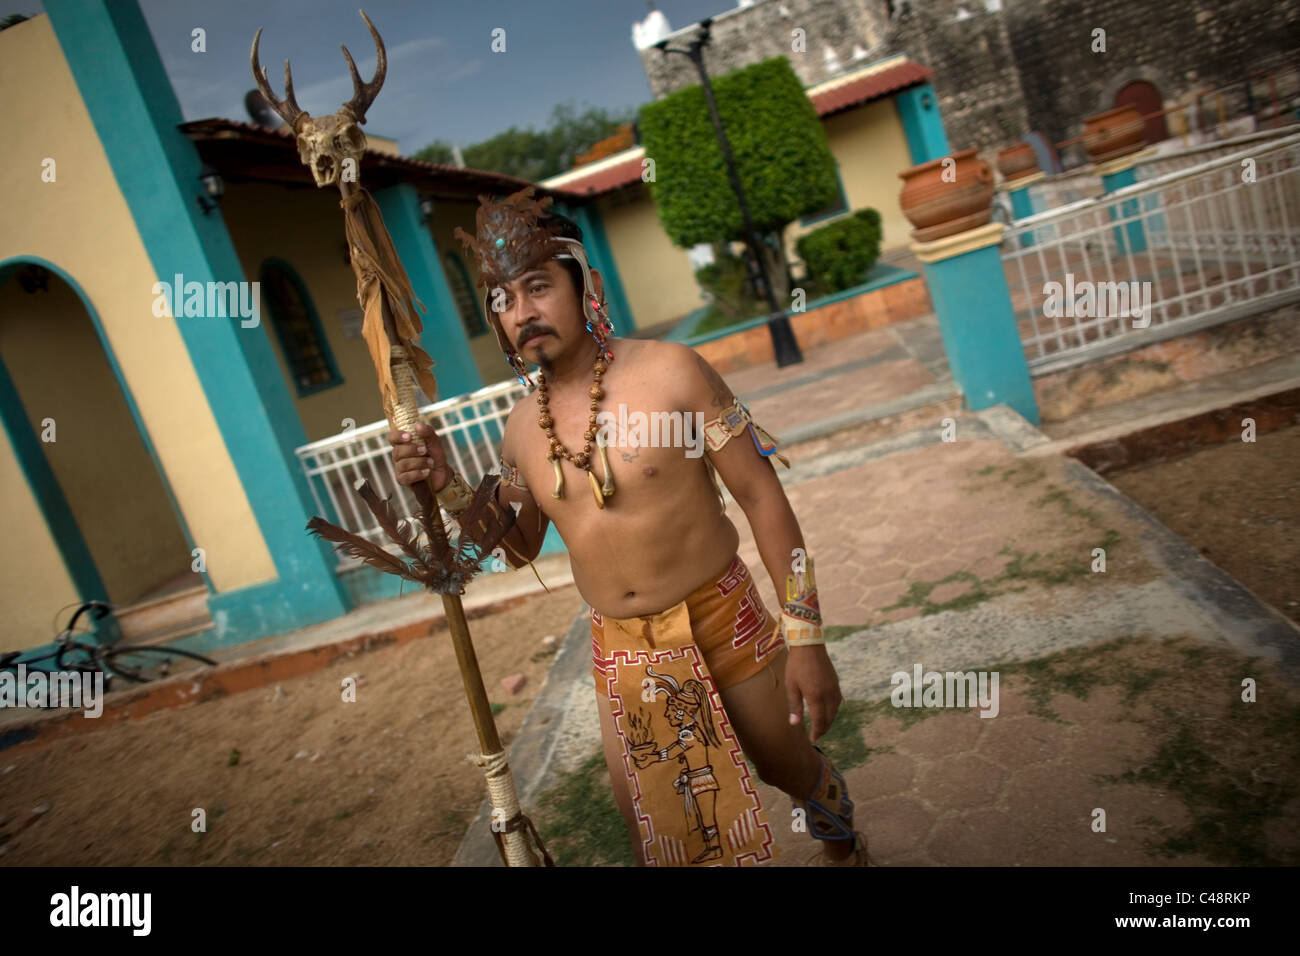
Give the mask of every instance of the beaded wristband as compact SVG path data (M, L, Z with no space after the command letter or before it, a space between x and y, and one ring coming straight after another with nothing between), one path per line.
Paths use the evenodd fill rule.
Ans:
M783 636L788 646L794 647L824 644L823 629L811 557L805 557L805 571L788 574L786 585L786 600L781 612Z

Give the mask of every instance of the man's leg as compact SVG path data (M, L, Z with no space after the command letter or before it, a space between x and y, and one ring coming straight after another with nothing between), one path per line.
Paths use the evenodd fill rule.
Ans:
M788 652L783 646L772 658L767 668L742 682L720 691L723 703L744 753L753 763L762 781L783 791L801 802L810 796L820 781L822 766L821 756L809 740L803 725L791 725L788 718L784 676ZM843 859L853 851L853 839L822 840L823 855L831 859Z
M641 851L640 832L636 820L632 799L627 784L623 761L623 744L617 733L609 699L597 693L596 699L599 714L605 760L616 802L629 830L635 857L639 866L645 866Z

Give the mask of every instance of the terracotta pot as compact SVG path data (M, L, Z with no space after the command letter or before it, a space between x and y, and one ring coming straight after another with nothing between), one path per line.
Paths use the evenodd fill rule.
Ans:
M1082 144L1094 163L1106 161L1137 151L1145 144L1146 125L1139 110L1135 106L1127 105L1085 118Z
M1005 180L1011 181L1022 178L1039 172L1036 155L1031 145L1023 141L999 152L996 160L999 171Z
M905 181L900 197L901 210L915 228L911 236L918 241L927 241L955 234L987 223L992 217L992 199L995 192L992 171L986 162L976 158L977 148L972 148L904 170L898 175ZM947 157L955 162L948 182L944 180L945 164Z

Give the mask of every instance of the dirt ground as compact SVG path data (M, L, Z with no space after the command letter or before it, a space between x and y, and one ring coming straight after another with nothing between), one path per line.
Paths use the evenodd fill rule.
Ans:
M150 716L30 749L0 752L0 865L448 865L486 790L480 771L464 759L478 748L449 637L444 629L427 638L362 654L313 674L272 687ZM505 743L517 733L554 657L541 646L547 634L562 642L585 602L570 584L511 609L469 622L485 681ZM516 672L528 676L523 692L513 697L501 687L501 679ZM341 681L358 674L356 703L342 702ZM206 812L206 832L192 832L196 807Z
M1258 436L1255 443L1234 441L1201 450L1189 456L1108 476L1108 480L1176 533L1194 545L1211 562L1226 571L1261 598L1295 622L1300 623L1300 427L1293 426Z

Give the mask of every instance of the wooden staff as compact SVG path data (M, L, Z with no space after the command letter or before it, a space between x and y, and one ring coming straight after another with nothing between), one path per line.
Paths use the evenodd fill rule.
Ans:
M376 28L361 10L378 52L373 80L363 84L347 47L342 47L354 84L354 97L330 117L313 118L296 104L289 62L285 63L285 99L276 98L257 56L261 29L253 40L250 62L260 93L294 131L303 162L308 165L318 187L338 185L353 268L358 280L358 299L366 316L362 332L373 360L390 429L417 434L416 381L430 397L437 393L430 359L417 342L423 326L412 303L417 301L374 199L356 181L366 141L359 127L386 77L386 50ZM466 584L480 569L483 558L503 539L515 520L515 512L496 503L495 490L500 475L489 475L480 483L460 520L461 534L455 549L449 543L431 477L410 486L420 506L418 519L429 545L421 549L412 522L399 521L387 502L362 481L357 490L389 538L399 546L408 561L355 534L314 516L307 526L311 532L334 542L336 548L382 571L415 581L440 594L481 751L471 759L484 771L494 812L492 826L503 861L510 866L540 866L529 840L535 841L545 865L553 865L531 821L522 813L507 758L494 721L460 597Z

